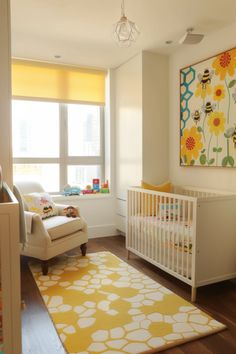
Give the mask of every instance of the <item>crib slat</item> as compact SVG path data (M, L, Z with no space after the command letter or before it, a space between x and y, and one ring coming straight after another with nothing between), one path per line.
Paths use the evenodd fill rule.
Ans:
M180 274L179 267L179 251L180 235L180 224L181 218L180 209L182 212L182 208L183 200L178 200L178 216L177 233L177 244L175 250L176 248L176 256L177 254L176 260L177 264L176 269L177 273Z
M131 230L130 219L131 221L130 216L130 196L131 192L132 191L128 190L127 195L127 232L126 243L126 247L130 247L130 232Z
M186 277L189 278L189 260L190 244L190 236L191 238L190 231L191 214L191 203L192 202L188 201L188 205L187 222L187 228L186 233L187 241L186 239L187 252L186 269Z
M186 215L186 202L184 199L183 204L183 218L181 231L181 248L180 246L181 254L181 273L183 277L184 275L184 251L185 235L185 231Z
M154 227L155 232L154 239L155 237L154 252L154 259L158 262L159 262L158 247L158 222L159 206L158 197L156 197L155 201L156 209L156 213Z
M134 215L134 247L136 250L138 245L137 244L137 215L136 217L137 213L136 214L137 207L136 209L137 201L137 193L135 190L134 195L134 212L135 210Z
M151 237L150 233L151 235L150 221L151 219L150 215L151 201L150 194L148 194L148 214L147 221L148 225L147 236L146 243L147 241L147 256L150 257L150 251L151 243L150 241Z
M155 240L154 235L155 219L155 211L154 209L155 199L153 195L151 199L152 209L152 216L151 233L151 252L150 256L154 261L155 257L154 255L155 247Z
M133 191L132 194L131 203L131 207L132 223L132 248L135 248L135 241L134 228L135 224L134 226L135 221L134 219L135 215L134 210L134 197L135 193Z
M158 239L159 247L158 245L159 251L159 261L161 265L163 263L162 250L162 208L163 204L162 201L162 197L159 197L159 205L160 215L159 220L158 235Z
M137 248L139 252L140 250L140 246L141 230L141 216L140 218L141 214L141 199L140 201L141 194L139 191L137 195L138 196L137 207L137 222L138 226L137 235Z
M172 251L171 254L171 262L172 260L171 268L174 272L175 271L175 267L176 251L175 245L176 241L176 237L178 225L178 203L176 199L173 199L174 211L173 215L174 219L173 224L173 230L171 242Z
M142 210L141 215L141 233L140 244L141 248L140 251L143 255L143 242L144 226L144 214L145 216L144 211L144 195L142 192L141 199L141 212Z
M143 238L143 250L145 256L146 254L146 242L147 226L146 220L147 210L147 194L145 194L144 197L144 223Z
M172 214L171 206L172 202L171 204L171 200L172 199L168 198L167 203L167 212L168 218L167 223L168 221L167 238L167 267L170 268L170 230L171 222L173 225L171 218L171 212ZM172 231L173 233L173 230Z
M163 265L166 265L166 227L165 229L166 223L166 197L164 197L164 224L162 229L163 233L162 231L163 241Z

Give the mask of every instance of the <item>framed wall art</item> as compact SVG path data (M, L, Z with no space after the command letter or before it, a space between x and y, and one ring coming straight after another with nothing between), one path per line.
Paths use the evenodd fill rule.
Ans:
M180 70L180 166L199 166L236 167L236 47L210 58L184 68Z

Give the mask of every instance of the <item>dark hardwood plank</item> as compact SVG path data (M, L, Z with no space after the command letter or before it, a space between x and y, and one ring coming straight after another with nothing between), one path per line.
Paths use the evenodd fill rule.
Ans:
M197 306L211 315L216 319L226 324L227 328L225 331L163 351L162 354L236 354L236 280L231 281L227 281L204 287L198 289L197 298ZM27 307L22 311L23 337L23 354L64 354L65 352L49 315L30 272L27 265L28 259L24 257L22 259L22 297ZM107 250L113 253L156 281L162 284L190 302L190 287L142 259L132 254L128 262L126 258L125 239L122 235L103 238L93 239L89 240L87 252L89 253Z
M25 308L22 312L22 340L23 354L61 354L65 354L65 351L60 340L49 315L45 307L41 296L35 283L27 264L28 259L22 259L21 278L22 299L25 304Z

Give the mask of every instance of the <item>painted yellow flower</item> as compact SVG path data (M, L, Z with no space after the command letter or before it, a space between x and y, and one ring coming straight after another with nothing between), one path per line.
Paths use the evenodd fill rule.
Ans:
M227 73L231 76L233 76L235 71L236 65L236 49L232 49L234 50L227 51L223 53L216 57L217 58L213 61L212 66L215 70L215 74L220 76L220 80L224 80Z
M224 97L225 99L225 89L223 85L216 85L214 88L213 92L214 96L214 100L217 101L219 101L223 99Z
M217 112L215 111L211 113L208 120L208 124L210 132L216 135L217 136L222 133L224 132L226 119L225 120L224 113L222 112Z
M183 135L181 138L181 156L183 159L185 155L186 161L186 163L189 165L192 159L197 159L199 155L199 151L202 149L203 145L201 141L201 135L202 134L198 133L197 129L194 125L191 129L186 128L183 133Z
M204 86L199 82L197 85L196 92L195 90L195 95L196 97L201 96L202 99L205 99L206 95L211 95L212 89L210 85L211 84L205 84Z

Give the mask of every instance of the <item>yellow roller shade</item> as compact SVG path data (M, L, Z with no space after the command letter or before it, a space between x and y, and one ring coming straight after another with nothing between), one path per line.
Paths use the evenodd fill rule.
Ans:
M64 102L74 102L98 104L105 104L105 78L106 72L101 70L85 69L74 67L30 61L14 59L12 63L12 94L14 98L24 98L50 100Z

